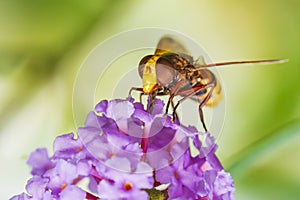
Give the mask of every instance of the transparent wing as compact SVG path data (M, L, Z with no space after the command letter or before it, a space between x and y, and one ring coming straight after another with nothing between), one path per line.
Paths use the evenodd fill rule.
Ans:
M206 66L207 65L203 56L201 55L196 59L194 64L196 64L194 65L199 67L200 66Z
M191 55L191 53L187 49L183 43L179 38L173 35L164 35L159 41L157 45L157 47L155 53L156 55L160 55L167 52L171 52L180 54Z

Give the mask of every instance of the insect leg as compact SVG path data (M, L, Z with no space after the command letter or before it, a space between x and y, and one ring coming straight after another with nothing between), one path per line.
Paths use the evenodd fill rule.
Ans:
M175 97L175 93L174 93L172 94L171 94L168 100L166 107L165 115L169 114L168 113L168 110L171 102L173 109L174 111L174 105L173 98Z
M151 114L153 111L154 106L156 102L157 91L155 90L150 93L149 94L149 100L150 100L149 104L149 108L148 112Z
M206 133L207 131L207 129L204 121L204 117L202 108L199 104L199 112L200 120L205 131Z
M209 91L202 101L199 105L199 112L200 120L202 124L205 131L207 132L207 129L205 124L204 119L202 108L207 102L210 98L212 94L215 84L213 83L210 84L197 86L195 86L193 87L184 91L182 91L175 95L179 95L184 96L183 98L178 101L174 108L173 113L173 120L175 120L176 113L175 112L179 105L180 104L187 99L196 94L202 90L207 89L209 89Z
M140 96L139 97L140 103L142 103L142 96L145 95L144 90L143 92L143 88L139 88L133 87L129 90L129 97L132 97L132 95L131 95L133 90L140 92Z
M133 87L129 90L129 96L131 96L133 90L134 91L138 91L142 93L143 95L144 91L143 93L143 88L139 88Z
M173 105L174 104L173 101L173 99L177 94L181 87L185 84L185 80L183 79L179 81L178 82L175 86L173 86L172 90L173 92L171 93L167 103L165 114L166 116L168 113L168 111L171 101ZM173 108L174 111L174 106L172 106Z
M175 111L175 117L174 115L175 119L173 120L177 119L179 122L179 118L176 110ZM172 99L171 104L173 111L175 107L174 102Z
M204 117L202 108L208 101L211 98L213 90L215 86L213 83L213 85L210 89L208 94L207 94L203 100L199 105L199 112L200 120L205 131L206 133L207 131L207 129L204 121Z
M214 86L214 84L206 84L208 85L204 85L196 86L192 87L183 91L178 92L173 94L174 96L177 95L183 96L183 98L178 101L174 109L176 110L180 103L181 103L187 99L191 97L202 90L208 89L209 88L213 88Z
M142 96L147 94L143 93L145 92L141 92L139 98L139 102L142 103Z

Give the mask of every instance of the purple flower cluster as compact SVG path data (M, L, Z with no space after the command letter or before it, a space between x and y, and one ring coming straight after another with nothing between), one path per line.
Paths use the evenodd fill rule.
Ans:
M194 127L186 127L176 122L172 122L170 116L163 116L163 101L157 100L151 114L145 110L142 104L133 101L133 99L123 100L102 101L96 105L95 111L88 114L84 127L78 129L77 139L72 133L57 137L54 143L54 155L49 157L46 149L40 148L32 152L27 162L32 168L31 172L33 176L27 183L26 188L27 192L10 198L14 200L31 199L70 199L74 200L91 199L107 199L111 200L118 199L150 199L153 190L160 192L164 199L190 200L206 200L210 199L217 200L222 199L227 200L234 199L233 195L234 191L233 181L229 173L225 172L215 154L216 146L212 137L207 133L198 132ZM195 149L192 154L191 148Z

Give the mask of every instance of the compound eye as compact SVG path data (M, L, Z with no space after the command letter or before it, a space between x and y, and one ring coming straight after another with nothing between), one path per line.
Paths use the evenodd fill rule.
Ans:
M173 81L176 75L176 71L173 67L172 65L167 59L163 58L159 58L156 64L156 77L159 84L165 87L168 87Z
M144 57L143 57L139 63L138 72L141 78L143 77L145 63L146 64L148 61L153 55L148 55Z

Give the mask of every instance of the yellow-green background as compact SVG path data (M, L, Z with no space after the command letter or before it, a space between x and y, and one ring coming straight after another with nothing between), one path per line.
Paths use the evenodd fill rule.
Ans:
M288 63L265 66L229 67L220 69L226 94L226 117L222 137L218 140L219 148L217 152L226 169L230 167L237 159L240 151L261 138L272 133L291 121L295 120L296 127L300 117L300 1L294 0L212 1L108 1L89 0L85 1L46 1L28 0L26 1L0 1L0 163L0 197L5 200L14 194L22 192L29 176L29 167L25 164L28 154L37 147L46 147L50 149L55 136L64 133L75 131L72 113L72 91L77 72L84 59L95 46L109 37L120 32L140 27L157 27L174 29L191 37L202 45L214 61L277 58L289 58ZM269 145L263 153L258 153L253 150L254 158L244 167L233 171L236 189L236 199L298 199L300 195L300 145L300 137L297 131L287 131L284 136Z

